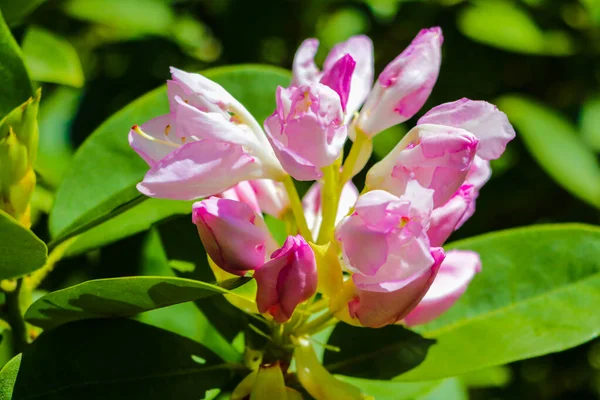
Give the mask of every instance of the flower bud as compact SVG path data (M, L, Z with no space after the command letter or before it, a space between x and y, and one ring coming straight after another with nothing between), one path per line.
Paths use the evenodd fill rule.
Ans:
M314 241L318 236L323 217L321 208L322 204L321 193L322 195L322 183L316 182L311 186L302 199L302 203L307 224L311 231ZM352 181L348 181L342 189L339 201L335 222L336 224L344 218L355 204L359 194L358 190Z
M139 127L134 125L129 135L130 146L152 167L137 188L146 196L184 200L191 200L219 193L242 181L261 178L279 179L285 175L260 126L248 111L221 86L198 74L192 74L171 68L173 80L168 82L170 113L153 119Z
M38 148L38 135L37 116L41 94L39 89L35 97L31 98L3 118L0 122L0 208L29 228L30 222L30 209L29 205L36 183L36 177L33 168Z
M386 190L398 196L402 195L406 189L407 182L414 179L418 181L421 186L434 190L434 208L443 205L455 193L465 180L474 159L478 146L478 140L474 135L462 129L445 126L425 124L418 125L411 130L386 157L372 167L367 174L366 185L369 189L379 189Z
M193 204L192 220L197 227L200 238L210 258L221 268L230 273L243 276L248 270L254 270L259 267L266 261L267 255L277 247L261 216L257 215L247 204L232 200L213 197Z
M249 205L255 212L259 213L263 212L271 215L276 218L281 218L282 216L289 207L289 198L282 183L267 179L257 179L259 180L244 181L219 194L220 197L243 202Z
M373 136L390 127L408 120L418 112L428 98L437 79L441 62L441 47L443 40L441 28L422 29L409 46L385 68L378 78L363 107L357 121L359 129L369 136Z
M432 284L439 270L441 264L444 258L444 254L442 248L435 248L431 250L432 264L428 269L420 273L415 274L407 278L402 281L402 287L396 290L384 292L380 291L373 291L357 288L357 296L348 303L349 312L351 317L358 319L361 325L367 327L376 328L395 323L401 320L417 306Z
M405 317L404 322L409 326L424 324L433 320L449 309L463 294L476 273L480 272L481 268L481 262L478 254L471 251L452 250L447 253L431 286L419 304Z
M320 83L287 88L279 87L277 91L277 110L264 122L265 130L276 154L284 169L293 177L298 180L315 180L323 176L321 169L330 165L339 157L347 135L347 129L343 122L344 116L339 96L334 90Z
M282 248L274 252L271 256L271 260L257 269L254 274L257 284L257 295L256 302L260 313L270 313L276 321L282 323L288 320L292 315L297 305L311 298L317 290L317 273L315 257L312 249L300 234L296 236L288 236Z
M479 144L476 155L485 160L498 159L504 151L508 142L515 137L515 132L506 115L495 106L484 101L475 101L464 98L453 102L442 104L433 108L418 120L418 124L432 124L448 126L463 129L472 133L479 139Z
M341 221L336 228L335 237L339 241L346 266L354 274L352 278L358 288L371 291L390 292L403 288L409 279L430 269L434 263L426 231L432 207L432 190L427 190L412 182L406 195L399 198L387 192L380 190L371 191L361 196L356 203L354 213Z
M349 85L349 92L343 101L346 113L346 121L350 119L356 110L358 110L365 100L373 83L373 43L367 36L358 35L334 46L324 61L323 72L319 70L314 61L319 43L317 39L307 39L300 46L294 58L292 85L296 86L319 82L332 86L328 83L331 79L327 77L342 58L349 55L356 64L351 73L351 79ZM337 65L338 69L343 65Z

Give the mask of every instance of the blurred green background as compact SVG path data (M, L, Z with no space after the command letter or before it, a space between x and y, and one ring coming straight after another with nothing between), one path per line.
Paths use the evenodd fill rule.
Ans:
M46 214L74 151L100 123L134 99L160 85L169 77L169 65L196 72L214 66L244 63L264 63L289 68L298 45L307 37L318 37L321 42L318 60L336 43L363 32L374 40L376 73L403 50L421 27L441 26L444 32L443 63L437 85L420 115L434 105L464 97L492 101L508 114L519 133L502 158L493 163L494 176L482 191L477 204L478 211L452 239L508 228L547 222L600 223L600 86L600 0L463 1L459 0L406 1L398 0L59 0L0 0L0 8L21 46L32 78L44 88L40 120L40 152L37 168L41 178L34 200L37 222L33 229L44 239L48 239ZM519 362L478 384L476 376L469 379L472 399L595 399L600 397L600 342L596 341L565 352ZM141 250L148 239L147 234L140 234L104 248L61 261L45 286L51 290L86 279L135 274L139 267ZM382 158L417 118L376 138L375 159Z

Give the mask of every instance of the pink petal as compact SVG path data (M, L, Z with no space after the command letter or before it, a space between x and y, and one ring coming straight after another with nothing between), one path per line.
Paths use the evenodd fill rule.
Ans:
M318 50L319 42L317 39L308 39L302 42L295 55L293 62L292 73L293 71L292 85L301 85L318 81L319 79L320 71L314 62L314 58Z
M423 297L434 280L444 256L442 249L433 249L432 256L434 260L433 264L429 269L414 276L400 290L389 292L374 292L358 289L358 297L349 303L349 311L351 316L358 319L363 326L367 327L376 328L395 323L405 317L419 302Z
M438 77L441 61L441 47L443 40L440 28L423 29L402 53L386 66L369 95L358 119L358 125L365 133L372 136L394 125L404 122L413 116L423 105L429 96Z
M343 111L346 111L346 107L351 88L351 82L356 63L351 55L347 54L339 59L331 68L326 70L320 82L325 85L333 89L339 95L341 104Z
M475 202L477 195L475 188L470 185L463 185L445 204L433 210L430 221L430 226L427 232L429 238L432 246L441 246L455 230L459 228L466 220L472 216L475 207L470 205Z
M173 141L169 136L173 136L172 129L172 123L170 113L154 118L140 126L143 132L149 136L160 141L152 141L140 135L131 129L128 137L130 146L152 167L157 162L166 156L177 148L178 143ZM166 144L173 143L173 145Z
M484 101L475 101L464 98L457 101L443 104L433 108L422 117L417 124L435 124L455 127L467 130L477 136L480 142L477 155L485 160L495 159L499 158L504 151L508 142L515 137L515 132L506 115L495 106Z
M261 169L259 161L245 152L242 146L208 139L187 143L169 154L154 165L147 173L143 181L136 185L139 191L149 197L167 198L177 200L191 200L216 194L225 190L241 181L260 177Z
M465 251L453 250L448 252L445 259L442 263L437 276L429 289L417 307L407 315L404 321L409 326L424 324L436 318L448 310L463 294L476 273L480 272L481 268L481 262L478 254L471 251Z

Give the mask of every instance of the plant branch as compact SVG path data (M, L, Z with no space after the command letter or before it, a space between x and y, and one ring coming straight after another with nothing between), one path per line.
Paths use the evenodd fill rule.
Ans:
M18 278L15 290L6 293L7 321L11 327L14 340L14 346L15 354L22 352L28 343L27 330L21 309L20 300L20 295L23 282L23 278Z

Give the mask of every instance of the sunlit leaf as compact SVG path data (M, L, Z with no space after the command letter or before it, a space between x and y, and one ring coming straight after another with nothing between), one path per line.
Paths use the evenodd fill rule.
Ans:
M582 137L586 144L587 144L596 151L600 153L600 95L589 99L583 104L580 117L580 126Z
M600 300L600 228L574 224L543 225L491 233L451 244L445 247L473 250L480 254L483 268L457 303L446 313L429 324L414 328L424 337L436 340L423 363L397 378L403 381L426 380L454 376L471 371L564 350L578 345L594 338L600 333L600 314L596 311Z
M574 51L572 42L569 36L563 32L543 32L525 11L518 6L510 2L493 0L478 2L463 9L458 18L458 26L462 33L475 41L510 51L529 54L562 56L572 54Z
M49 31L42 28L33 26L27 30L23 43L23 50L24 58L32 79L36 81L47 82L67 85L75 87L81 87L84 83L84 77L80 61L76 51L72 44L65 39Z
M42 267L45 263L47 258L47 249L45 244L32 232L21 225L9 215L0 210L0 279L7 279L22 276Z
M83 319L129 317L143 312L186 302L193 301L209 296L226 293L246 282L247 278L241 278L216 285L194 280L171 277L159 277L138 276L134 277L114 278L86 281L80 284L45 295L32 304L27 311L25 317L28 322L45 329L53 328L69 322Z
M534 100L517 95L506 95L496 101L500 109L507 113L510 120L518 130L518 136L523 140L529 151L541 166L556 182L574 195L594 206L600 208L600 165L591 149L585 145L571 123L561 114Z
M2 18L2 12L0 12L0 58L2 65L0 69L0 82L2 82L2 90L0 90L0 119L34 95L34 91L25 67L22 54L8 27Z

